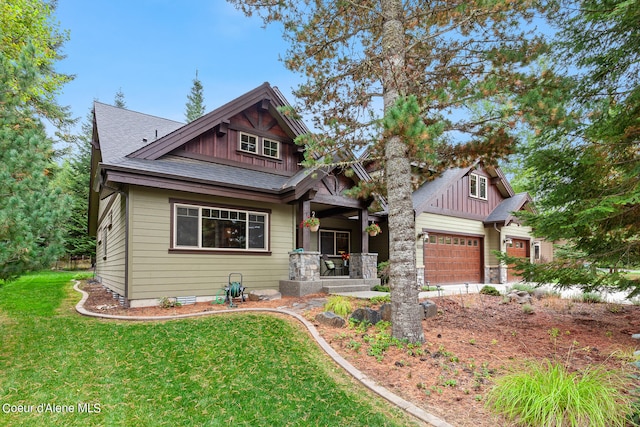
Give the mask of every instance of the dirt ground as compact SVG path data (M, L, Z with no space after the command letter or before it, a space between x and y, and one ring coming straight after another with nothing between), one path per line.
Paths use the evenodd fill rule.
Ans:
M380 332L372 327L366 331L348 327L339 329L316 325L323 337L350 363L388 389L455 426L483 427L509 426L505 421L491 414L485 407L485 397L495 378L533 359L559 360L572 370L582 369L589 365L601 365L630 372L633 351L640 348L640 341L632 339L631 334L640 333L640 306L597 303L585 303L551 296L533 300L531 314L516 302L505 303L503 297L472 294L432 298L438 308L438 315L423 321L426 344L416 348L390 346L383 353L374 341ZM125 315L166 315L218 310L232 310L226 305L203 303L170 308L153 307L129 309L114 306L118 303L99 285L84 284L84 288L91 295L84 308L97 312ZM301 298L284 298L276 301L238 303L239 307L280 307L301 312L307 319L315 323L315 315L324 310L316 303L327 295L312 295ZM369 304L362 301L353 303Z

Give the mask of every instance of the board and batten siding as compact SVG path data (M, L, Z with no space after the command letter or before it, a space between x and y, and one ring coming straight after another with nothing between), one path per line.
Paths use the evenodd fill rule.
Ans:
M136 187L130 190L131 229L130 254L129 298L133 300L183 296L214 296L229 283L229 273L242 273L243 284L248 290L266 288L278 289L280 280L287 279L289 272L289 252L294 248L295 230L294 209L293 205L258 203L244 200L216 197L207 197L177 192L170 192ZM270 255L197 253L169 253L171 234L170 226L172 213L169 199L208 203L212 206L220 205L252 209L270 209ZM232 280L237 281L240 276L234 276Z
M116 193L100 201L98 231L96 241L96 275L99 281L113 291L121 295L125 295L125 279L126 275L125 268L126 264L125 259L126 254L125 245L126 234L125 230L126 200L121 194ZM106 230L106 242L104 238L104 230Z

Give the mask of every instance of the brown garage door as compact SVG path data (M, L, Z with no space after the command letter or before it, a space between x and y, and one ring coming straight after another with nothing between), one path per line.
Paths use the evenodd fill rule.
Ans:
M429 281L433 285L447 283L481 283L482 271L482 239L479 237L442 234L430 234L424 246L425 281Z
M516 239L512 239L512 243L507 245L506 252L508 256L523 258L527 258L530 256L529 247L529 242L526 240ZM520 280L522 278L514 272L510 266L507 272L507 279L509 282L516 281Z

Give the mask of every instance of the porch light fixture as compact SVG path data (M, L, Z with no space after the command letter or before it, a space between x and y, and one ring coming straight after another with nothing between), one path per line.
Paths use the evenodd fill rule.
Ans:
M510 245L514 242L513 241L511 238L507 238L503 240L504 244Z
M428 232L424 232L422 235L423 244L424 243L428 242L429 236Z

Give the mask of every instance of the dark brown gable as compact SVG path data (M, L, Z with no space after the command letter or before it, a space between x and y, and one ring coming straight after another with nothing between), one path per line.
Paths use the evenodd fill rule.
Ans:
M290 174L298 160L295 148L289 147L297 136L307 133L308 129L301 121L280 113L278 108L290 105L276 87L272 88L268 83L264 84L186 125L131 153L127 157L151 160L156 160L169 153L180 155L186 153L195 156L201 156L227 161L237 162L233 157L233 145L239 137L238 132L245 132L256 138L256 151L244 150L238 141L239 150L250 155L242 158L239 162L257 167L268 167L277 172ZM271 157L268 162L260 157ZM265 148L264 138L268 140Z
M512 196L510 187L502 173L497 169L487 169L480 167L469 169L464 175L444 186L436 194L432 195L423 210L425 212L475 219L484 219L499 205L507 198ZM471 175L476 175L476 192L472 195L471 186ZM479 191L480 180L486 185L486 198Z
M223 126L219 126L198 136L172 152L173 154L197 158L203 160L230 162L237 165L241 165L262 170L268 169L276 173L292 175L300 169L299 163L301 159L295 144L282 127L279 122L262 103L257 103L249 108L225 120ZM248 141L243 145L241 139L242 134Z

